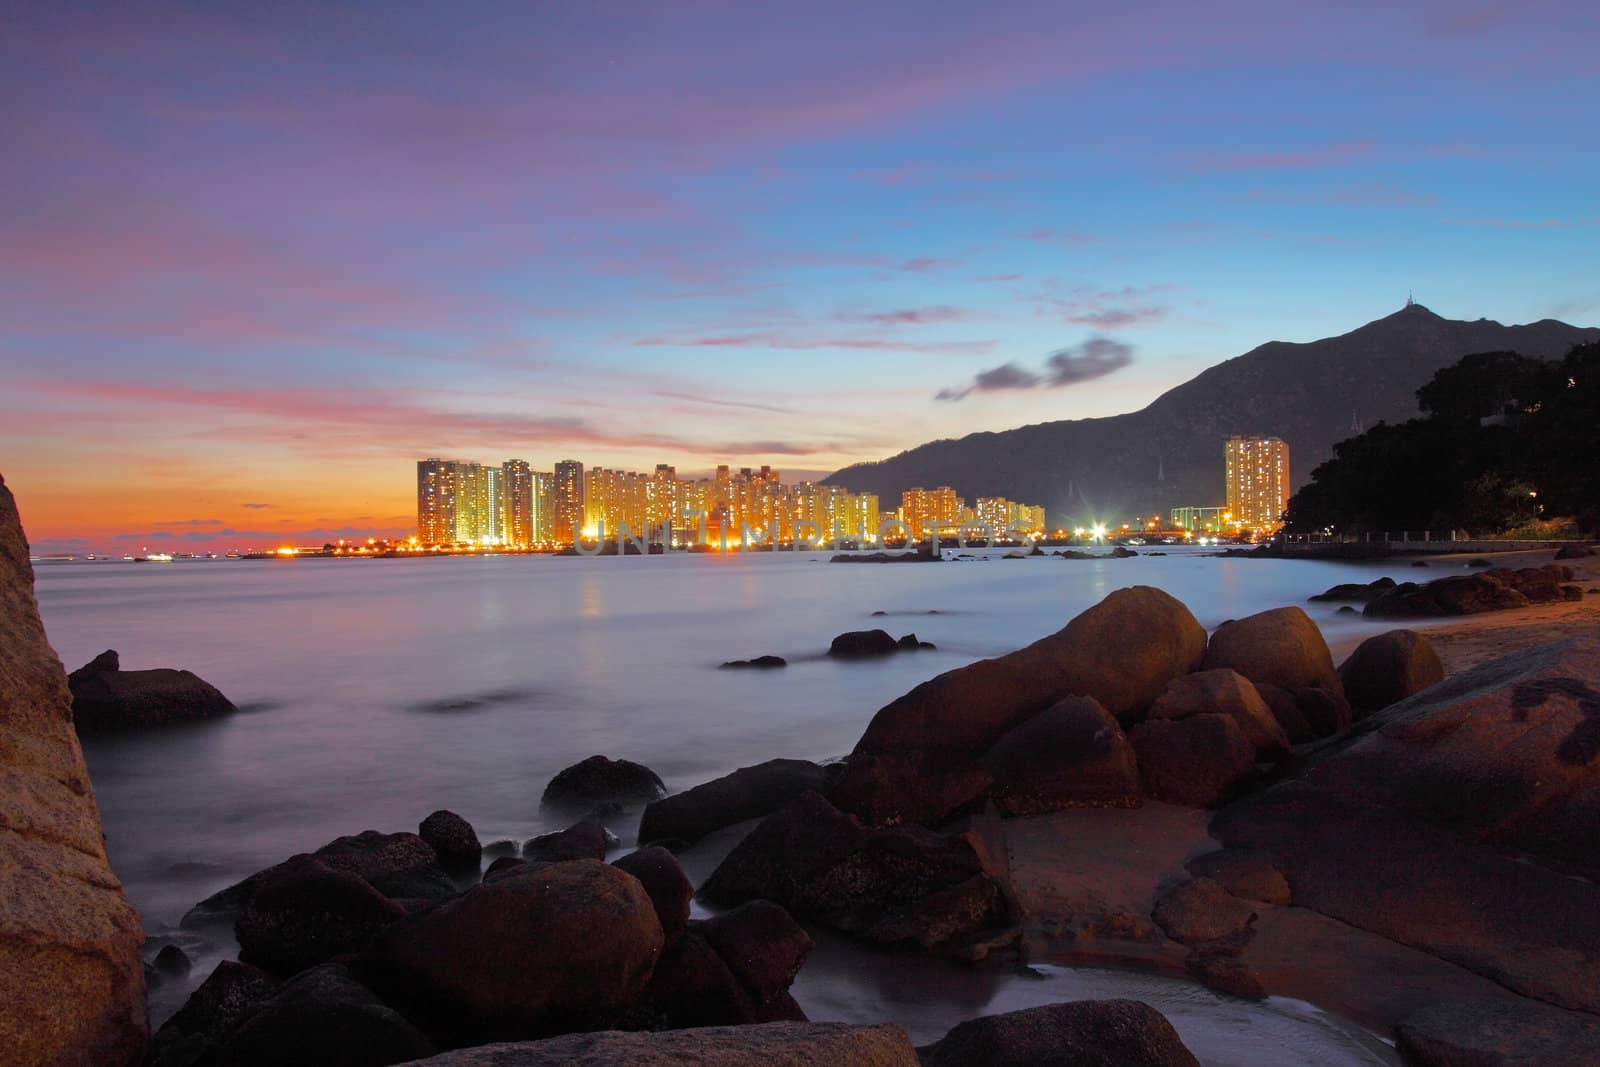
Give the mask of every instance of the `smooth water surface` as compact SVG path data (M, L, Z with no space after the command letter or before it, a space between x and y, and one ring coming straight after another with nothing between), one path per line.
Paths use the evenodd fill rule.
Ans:
M1371 580L1386 568L1324 562L1223 558L1175 548L1168 556L1086 561L987 558L934 564L834 565L819 553L573 558L535 556L38 565L37 590L49 636L69 670L114 647L126 669L181 666L215 684L245 711L218 721L92 740L84 744L115 865L157 946L193 902L258 869L360 829L409 830L436 808L454 809L473 823L483 841L526 838L565 824L540 817L539 795L554 772L596 752L646 763L675 790L771 757L832 758L849 752L876 708L936 673L1016 648L1052 631L1117 587L1151 584L1177 595L1205 625L1305 599L1337 582ZM835 633L876 626L936 643L938 648L871 662L836 662L823 655ZM1336 605L1306 605L1337 649L1383 627L1335 613ZM796 995L822 1018L842 1017L871 1000L826 997L804 973ZM720 671L721 661L769 653L790 660L778 671ZM611 826L629 845L638 821L634 810ZM939 1007L938 990L929 990L933 1011L957 1022L966 1006Z

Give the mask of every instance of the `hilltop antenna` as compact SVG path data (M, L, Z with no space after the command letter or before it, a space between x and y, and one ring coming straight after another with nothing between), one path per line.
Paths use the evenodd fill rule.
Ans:
M1408 296L1405 305L1406 308L1410 308L1416 305L1413 296L1413 292L1408 289Z

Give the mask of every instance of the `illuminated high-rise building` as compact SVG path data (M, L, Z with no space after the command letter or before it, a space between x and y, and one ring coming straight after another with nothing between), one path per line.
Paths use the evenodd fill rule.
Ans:
M454 475L455 462L436 458L429 458L417 462L417 538L420 543L428 545L449 543L455 540L456 481Z
M1237 436L1228 439L1225 445L1226 482L1228 521L1243 529L1274 530L1279 526L1288 501L1290 480L1289 451L1287 443L1278 438Z
M564 460L555 465L551 496L553 516L553 540L565 544L574 543L584 524L585 508L585 488L583 463L575 460Z
M533 543L547 543L554 540L555 521L553 499L553 475L549 472L535 471L530 474L531 481L530 498L532 512L530 526Z
M522 460L507 460L501 466L502 523L501 538L503 543L515 546L527 546L535 540L533 528L534 509L533 492L533 473L529 464Z
M935 530L943 531L959 523L964 503L951 487L942 486L932 490L916 487L903 492L901 507L902 519L910 529L912 540L922 540L932 535Z

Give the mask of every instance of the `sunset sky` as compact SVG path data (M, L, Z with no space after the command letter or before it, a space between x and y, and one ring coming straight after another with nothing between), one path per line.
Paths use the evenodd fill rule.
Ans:
M656 0L650 4L0 4L0 465L38 550L228 547L413 531L415 460L427 456L648 468L662 461L694 474L722 461L818 474L945 436L1134 410L1205 367L1270 339L1304 340L1344 332L1416 298L1446 317L1600 323L1599 8L1593 4L1115 4Z

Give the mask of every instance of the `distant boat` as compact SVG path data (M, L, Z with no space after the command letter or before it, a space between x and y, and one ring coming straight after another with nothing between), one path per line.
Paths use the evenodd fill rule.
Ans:
M174 561L174 557L169 553L155 553L149 555L135 558L134 562L147 562L170 563Z
M55 555L29 556L30 562L65 562L74 561L76 557L72 555Z

